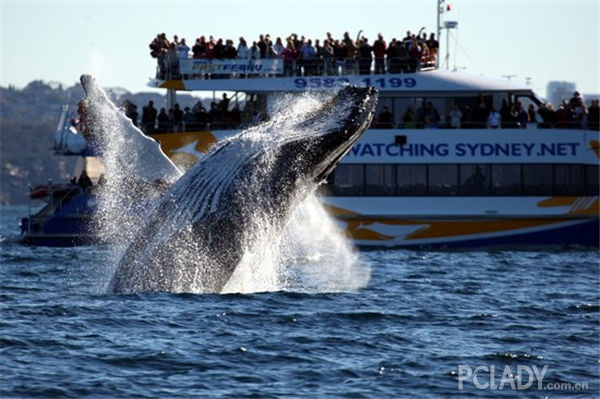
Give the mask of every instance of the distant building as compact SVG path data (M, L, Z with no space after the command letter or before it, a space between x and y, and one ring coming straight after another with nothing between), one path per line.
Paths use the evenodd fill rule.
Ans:
M576 86L574 82L560 81L549 81L546 90L547 99L556 107L564 100L569 100L573 95L576 90Z
M589 107L591 100L595 100L600 99L600 94L596 93L581 93L584 100L584 104Z

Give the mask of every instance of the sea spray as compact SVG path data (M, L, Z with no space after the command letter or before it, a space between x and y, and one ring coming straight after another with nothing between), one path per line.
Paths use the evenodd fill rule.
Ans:
M283 289L294 291L336 292L341 291L356 290L366 286L369 282L371 273L369 265L362 261L352 245L345 236L344 232L333 217L327 212L318 198L313 191L305 200L301 202L292 214L284 232L282 256L284 262L281 285Z
M154 202L165 189L165 183L146 184L127 166L138 164L138 158L143 156L125 133L131 123L125 116L123 110L116 110L115 106L106 99L106 94L101 91L89 92L86 102L94 105L87 107L87 123L93 131L91 142L101 154L104 167L104 177L102 185L96 188L97 210L90 226L99 240L110 247L105 260L99 290L104 291L113 275L119 260L127 247L139 233Z
M310 194L297 205L287 221L284 230L274 235L264 234L252 249L245 252L244 256L222 293L269 291L276 291L280 290L305 293L353 291L365 287L369 282L371 273L370 266L361 259L336 222L327 212L312 189Z

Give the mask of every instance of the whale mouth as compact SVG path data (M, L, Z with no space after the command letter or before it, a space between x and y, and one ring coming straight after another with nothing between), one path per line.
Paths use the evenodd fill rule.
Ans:
M319 146L325 150L322 160L315 169L314 181L318 183L326 179L329 174L334 170L338 163L350 150L370 125L374 115L378 97L378 89L371 87L345 86L328 102L323 106L320 114L316 115L314 119L305 121L303 125L308 128L323 123L336 123L324 129L324 133L320 140Z
M370 121L374 113L378 95L378 90L372 86L364 87L348 85L341 88L332 98L327 101L317 110L313 111L312 116L303 121L299 127L309 129L314 129L316 125L325 131L338 132L344 134L354 133L361 134L364 130L360 130L360 125L366 121Z
M345 156L352 146L369 127L373 119L378 98L378 90L373 87L361 87L351 86L344 90L343 95L336 97L337 101L353 101L354 105L350 113L350 118L346 120L346 124L343 128L343 133L346 137L346 145L341 146L339 154L336 154L332 160L332 163L337 164L342 157Z

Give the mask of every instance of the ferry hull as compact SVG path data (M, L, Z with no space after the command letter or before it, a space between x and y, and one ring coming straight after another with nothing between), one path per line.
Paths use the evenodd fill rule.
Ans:
M598 218L582 219L533 218L521 219L484 219L478 218L454 220L389 218L384 221L371 219L366 218L339 218L339 225L346 231L346 235L361 249L402 248L434 248L438 249L490 247L507 246L513 247L526 246L546 246L550 245L565 246L599 247L600 238Z
M465 248L499 246L515 246L574 245L600 247L599 227L600 201L599 196L527 197L520 196L440 197L346 197L322 196L323 206L339 221L339 226L356 245L362 248L387 248L400 247L423 248Z
M507 196L498 195L469 197L464 195L437 196L433 195L390 195L383 197L366 195L366 191L360 196L331 195L331 185L324 190L323 204L339 221L340 226L358 247L367 249L401 247L412 248L469 248L493 246L521 246L566 245L599 246L598 222L599 209L597 192L592 188L577 195L528 196L523 193ZM448 164L482 165L543 163L559 165L570 162L581 165L593 165L598 160L595 132L551 131L546 133L533 130L512 131L492 132L488 130L456 130L450 135L442 135L436 130L381 130L373 129L368 131L342 161L340 165L368 165L387 164L400 167L404 164L423 165L429 163L439 165ZM210 144L230 135L231 131L216 131L162 135L158 137L165 152L177 162L193 162ZM493 154L486 156L461 153L462 145L491 142L509 144L516 153L511 155ZM575 155L552 153L541 156L543 145L550 146L554 143L577 142ZM418 143L442 145L449 153L423 154L415 150ZM394 143L397 134L402 134L412 145L402 153ZM512 144L526 141L531 154L522 153ZM539 147L537 152L532 149L532 143ZM362 176L368 176L365 168Z
M387 248L433 248L438 249L492 247L503 246L517 247L522 246L544 246L551 245L564 246L600 247L600 225L598 219L574 219L570 220L551 218L482 220L477 218L456 220L387 218L384 223L367 217L349 218L338 217L339 226L344 230L347 237L358 247L363 250L369 250ZM85 230L88 222L84 219L77 219L53 232L31 233L23 232L22 242L30 245L56 247L67 247L94 244L98 242L97 237ZM446 232L442 236L426 238L414 238L412 226L417 226L421 231L436 227ZM484 231L465 235L465 227L466 226L480 226ZM386 225L385 234L375 232L372 227ZM22 225L27 227L27 218L23 218Z

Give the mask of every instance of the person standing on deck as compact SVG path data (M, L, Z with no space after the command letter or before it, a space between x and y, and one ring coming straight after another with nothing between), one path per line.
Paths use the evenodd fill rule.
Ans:
M500 112L499 112L494 108L496 107L492 107L492 109L488 117L488 127L492 129L499 129L502 119Z
M375 74L385 74L385 56L387 48L386 43L381 33L378 34L378 39L374 42L373 47L373 51L375 58Z
M190 50L189 46L187 46L185 39L186 38L182 38L178 46L177 47L178 54L180 59L186 59L188 58L188 54Z

